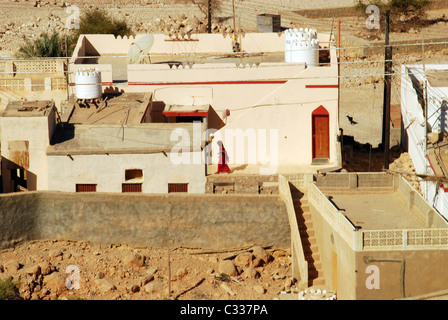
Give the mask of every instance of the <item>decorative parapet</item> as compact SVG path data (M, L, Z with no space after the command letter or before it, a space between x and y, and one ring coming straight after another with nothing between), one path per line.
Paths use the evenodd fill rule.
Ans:
M356 185L362 188L357 192L374 192L382 189L397 190L404 194L407 200L409 210L418 209L415 214L421 214L421 218L426 221L428 228L412 229L365 230L358 228L352 224L343 211L339 211L320 189L316 183L310 183L308 191L310 204L314 206L318 212L340 236L354 251L375 250L398 250L433 249L448 249L448 225L445 221L403 177L395 178L386 174L368 174L352 173L354 174L341 175L342 181L336 182L336 175L325 183L320 183L333 192L336 188L341 192L357 189Z

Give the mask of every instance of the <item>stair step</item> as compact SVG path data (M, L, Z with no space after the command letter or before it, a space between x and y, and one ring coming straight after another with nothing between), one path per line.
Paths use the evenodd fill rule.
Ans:
M311 219L304 219L300 217L297 218L297 222L300 228L301 227L305 227L309 229L311 229L313 227L313 223Z
M305 235L300 235L300 237L302 244L303 247L308 246L316 245L317 243L317 241L315 237L313 236L309 237Z
M303 237L308 238L313 237L315 236L315 232L314 229L306 228L300 228L299 226L299 232L301 235L301 237L303 233ZM301 231L303 232L300 232Z
M318 278L310 279L309 280L309 284L310 286L325 285L325 281L324 277L316 277Z

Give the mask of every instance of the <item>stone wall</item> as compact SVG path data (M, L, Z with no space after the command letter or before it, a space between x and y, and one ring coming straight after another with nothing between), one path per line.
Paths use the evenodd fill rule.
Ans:
M272 246L280 248L290 248L290 230L285 204L276 195L193 195L179 194L157 195L94 193L90 194L49 192L28 192L0 196L0 248L9 247L21 241L48 239L87 240L96 243L115 244L119 243L124 244L157 248L166 247L180 247L221 250L238 248L257 244L263 246Z

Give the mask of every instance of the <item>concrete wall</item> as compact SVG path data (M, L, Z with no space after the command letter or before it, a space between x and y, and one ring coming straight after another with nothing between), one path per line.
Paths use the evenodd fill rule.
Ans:
M21 240L58 239L85 240L104 244L121 243L138 246L159 247L184 247L210 249L231 249L258 244L264 246L272 246L287 249L290 244L290 230L285 206L278 196L208 195L187 195L183 194L157 195L90 194L45 192L30 192L10 195L0 195L0 248L8 247Z
M9 169L18 167L10 162L11 158L9 147L9 141L28 141L29 147L28 151L29 163L29 167L25 168L29 177L32 178L31 184L28 185L29 190L46 190L48 185L48 170L46 158L46 149L50 142L50 139L55 129L56 117L56 111L53 107L45 116L28 116L15 117L9 116L0 118L2 131L1 142L2 168L3 192L12 192L11 178Z
M347 242L343 240L333 226L328 223L316 209L310 204L310 209L318 247L323 269L323 273L328 287L336 292L339 300L353 300L357 299L356 292L357 279L356 272L356 255Z
M445 268L448 262L448 250L428 250L394 251L381 251L359 252L356 255L356 300L388 300L392 299L403 298L402 289L404 286L404 297L410 297L446 289L448 288L448 274ZM379 268L374 272L379 285L378 289L366 286L366 282L372 284L373 271L366 270L368 266L374 266ZM398 260L396 261L374 261L367 263L364 261L364 257L380 260ZM404 261L404 277L402 277L401 268L401 261Z
M49 184L47 190L74 192L76 184L97 184L97 192L121 192L122 183L142 183L142 193L168 193L168 183L188 183L188 193L205 193L205 166L202 161L197 164L193 163L194 159L203 159L203 152L189 153L191 164L185 163L176 164L172 162L170 153L166 156L160 152L156 153L136 154L129 153L125 154L103 154L71 155L71 158L65 155L48 155L48 165L50 169L48 175ZM142 169L143 175L142 179L125 180L125 173L126 169Z

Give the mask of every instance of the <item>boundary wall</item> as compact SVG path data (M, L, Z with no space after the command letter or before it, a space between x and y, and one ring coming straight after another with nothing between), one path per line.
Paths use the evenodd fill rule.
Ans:
M257 245L288 249L290 244L290 228L285 206L277 195L189 195L180 194L158 195L40 192L27 192L12 194L0 195L0 248L6 248L22 241L54 239L67 239L77 241L85 240L97 243L112 244L121 243L135 246L152 247L179 247L221 250Z

